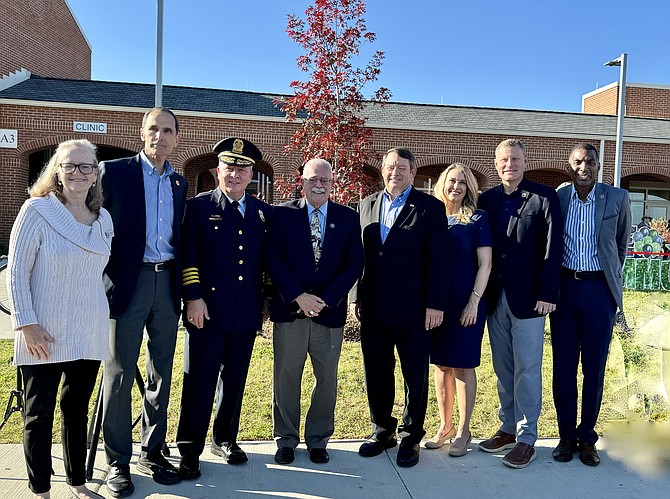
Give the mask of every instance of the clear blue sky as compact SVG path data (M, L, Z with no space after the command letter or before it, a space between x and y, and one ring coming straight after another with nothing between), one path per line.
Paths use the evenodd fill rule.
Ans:
M619 69L602 65L626 51L629 55L628 82L670 84L670 1L666 0L495 0L367 0L367 27L379 36L371 48L384 51L386 56L378 86L366 88L366 98L381 84L392 89L392 101L567 111L580 112L582 94L618 80ZM287 13L303 14L310 0L165 0L164 55L164 84L173 85L288 93L291 80L307 78L296 67L295 60L301 52L285 33ZM68 0L92 47L92 78L101 80L154 83L156 0Z

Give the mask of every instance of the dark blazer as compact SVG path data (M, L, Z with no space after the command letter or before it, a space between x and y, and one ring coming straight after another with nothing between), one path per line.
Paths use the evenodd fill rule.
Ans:
M105 273L112 285L108 292L110 300L110 312L112 317L120 315L126 310L131 300L137 283L146 243L146 215L144 186L140 154L136 156L103 162L99 164L104 201L103 205L110 213L113 219L115 236L112 241L111 255ZM181 228L187 191L187 183L184 177L175 172L170 177L173 193L174 214L173 225L173 244L175 251L175 260L176 266L174 287L175 305L176 311L180 309L181 270L179 266L180 257Z
M255 332L262 327L263 278L264 262L271 209L266 203L252 196L245 196L245 214L241 227L222 190L218 186L215 190L203 193L187 201L182 234L182 264L184 271L183 299L188 300L203 298L208 307L210 320L205 322L207 327L213 331L242 332Z
M352 291L350 301L359 303L363 321L398 327L424 328L426 307L445 311L447 306L448 270L450 251L447 238L448 226L444 205L438 199L412 188L405 203L382 246L379 221L383 190L364 199L359 206L364 248L364 272L358 284Z
M506 227L501 227L500 215L503 190L502 184L482 193L479 199L479 208L488 212L494 238L493 255L493 266L486 292L489 314L495 309L503 288L511 311L518 319L534 318L539 316L534 310L537 300L555 304L558 300L559 284L562 255L563 220L556 192L547 186L530 181L524 178L518 186L522 199L522 205L511 217Z
M623 291L622 268L626 257L631 225L631 213L629 196L627 191L606 184L595 183L595 218L597 242L597 256L611 292L620 310L622 310ZM566 186L558 190L558 195L564 220L566 219L572 186Z
M327 306L313 321L319 324L333 328L344 326L347 312L347 294L362 271L363 255L358 215L354 210L328 200L326 225L320 262L315 264L306 202L303 198L273 207L267 261L269 274L273 282L274 290L270 308L272 322L290 322L295 320L296 305L292 302L305 291L323 299Z

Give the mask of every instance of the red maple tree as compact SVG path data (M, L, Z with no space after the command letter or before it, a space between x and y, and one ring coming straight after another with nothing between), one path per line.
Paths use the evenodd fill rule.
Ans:
M364 0L314 0L314 4L305 10L305 21L294 14L288 16L287 34L307 52L296 59L299 69L310 74L307 81L296 80L290 83L295 94L280 102L288 122L298 122L302 125L285 146L286 155L299 151L303 163L316 156L330 161L333 167L335 182L332 195L340 202L349 203L376 190L378 181L375 173L364 171L364 166L378 157L372 146L371 132L362 113L366 105L386 102L390 96L389 88L380 87L369 101L365 101L362 92L364 86L378 78L385 53L376 50L365 66L361 68L354 65L363 44L374 42L376 35L368 30L363 16L366 11ZM295 194L301 172L296 172L291 178L280 177L274 182L284 197L291 197Z

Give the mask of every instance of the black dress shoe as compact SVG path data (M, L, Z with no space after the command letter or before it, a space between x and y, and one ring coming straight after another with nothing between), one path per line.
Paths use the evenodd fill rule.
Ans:
M309 450L310 459L313 463L322 464L329 462L329 454L325 448L313 448Z
M413 467L418 463L419 459L419 449L420 447L418 443L411 442L406 438L402 438L400 446L397 456L397 465L400 467Z
M164 485L173 485L182 482L179 470L166 459L162 453L159 451L152 455L142 455L138 460L136 468L141 473L152 476L153 480L157 483Z
M572 460L574 452L577 450L577 442L564 439L560 439L558 446L554 449L552 453L553 459L559 462L568 462Z
M274 459L277 464L281 464L283 465L292 463L295 459L295 455L294 448L288 447L279 447L275 454Z
M186 455L181 457L179 468L179 474L183 480L191 480L199 478L201 475L199 458L195 456Z
M116 498L122 498L131 495L134 491L135 487L131 480L130 469L129 465L120 464L111 465L106 482L107 487L111 495Z
M232 465L246 463L248 460L246 453L242 450L236 442L228 443L230 442L225 442L219 445L212 441L211 448L212 454L223 458L227 463Z
M395 434L390 435L388 438L381 438L374 433L369 439L360 446L358 453L364 457L373 457L382 453L386 449L394 448L397 444L397 440Z
M580 461L584 464L590 466L598 466L600 463L600 458L597 449L595 448L595 444L580 443L579 448Z

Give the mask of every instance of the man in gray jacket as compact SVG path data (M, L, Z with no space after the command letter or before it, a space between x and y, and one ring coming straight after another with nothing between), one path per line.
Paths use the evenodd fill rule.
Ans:
M622 311L622 268L626 254L631 223L630 201L627 191L597 182L599 166L598 153L593 144L581 143L574 147L569 158L568 172L574 183L559 190L558 194L564 218L563 255L559 299L556 310L550 317L553 357L553 395L557 413L560 441L553 453L555 461L566 462L572 460L573 453L578 450L581 462L590 466L596 466L601 462L595 446L598 436L594 429L601 405L605 368L617 307ZM581 356L583 379L580 422L577 426L577 369Z

